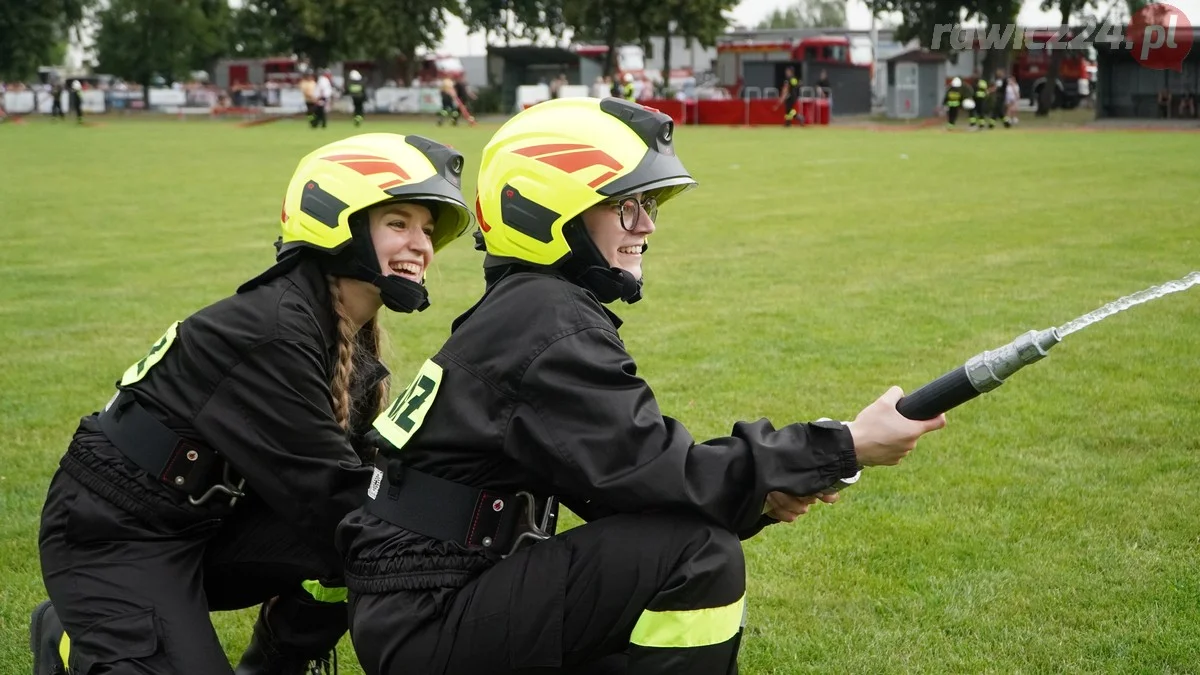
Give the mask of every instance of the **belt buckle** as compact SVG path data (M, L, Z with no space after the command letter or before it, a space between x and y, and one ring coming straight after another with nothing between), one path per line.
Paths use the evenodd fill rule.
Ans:
M223 480L213 485L198 498L188 495L188 502L194 506L203 505L218 493L222 493L230 497L229 508L233 508L236 504L238 499L245 496L244 487L246 478L242 477L234 484L230 465L226 460L222 474Z
M520 491L516 495L523 500L522 515L517 527L519 531L507 553L503 554L501 558L507 558L517 551L527 542L531 545L552 537L552 527L555 516L555 510L556 498L552 496L548 498L540 521L535 522L537 507L535 498L530 492Z

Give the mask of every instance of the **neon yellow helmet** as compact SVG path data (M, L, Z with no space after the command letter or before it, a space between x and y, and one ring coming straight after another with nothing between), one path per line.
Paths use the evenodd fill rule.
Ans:
M467 231L473 217L461 192L462 154L452 148L420 136L369 132L324 145L301 159L289 182L281 214L281 235L277 244L277 265L242 286L239 291L248 290L284 273L297 264L300 251L309 250L332 256L327 265L330 273L366 280L380 287L386 306L399 312L422 308L427 303L423 288L405 288L405 284L421 285L398 277L383 276L370 237L366 213L370 207L396 201L414 201L429 208L435 220L431 246L436 252Z
M321 147L301 160L288 185L281 218L282 236L281 255L296 247L309 247L334 254L352 240L350 216L379 204L392 201L430 201L448 206L438 209L432 241L434 250L438 250L465 232L472 218L461 192L462 155L453 149L420 136L383 133L370 133L353 136Z
M603 201L639 193L651 193L660 204L697 184L673 151L674 125L670 118L660 112L623 99L566 98L542 102L519 113L500 128L485 147L479 171L476 214L488 255L501 259L545 267L558 266L573 252L563 228L587 209Z

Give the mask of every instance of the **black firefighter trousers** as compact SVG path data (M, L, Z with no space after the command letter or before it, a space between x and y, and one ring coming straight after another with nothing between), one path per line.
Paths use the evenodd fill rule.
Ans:
M460 589L363 594L350 584L350 630L358 657L368 675L435 674L594 673L721 675L734 674L745 609L745 571L741 544L734 534L691 517L660 515L617 515L591 522L524 549L493 566Z
M108 502L59 470L53 479L43 513L40 543L43 577L49 596L70 640L70 673L74 675L233 673L208 615L212 611L248 608L278 597L266 615L277 646L311 653L306 659L327 655L347 629L345 603L319 603L299 587L303 581L320 578L324 564L262 503L240 503L233 516L180 529L148 523Z

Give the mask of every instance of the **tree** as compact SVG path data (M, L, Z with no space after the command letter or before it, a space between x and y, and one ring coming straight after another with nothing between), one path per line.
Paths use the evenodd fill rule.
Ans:
M668 84L671 67L671 43L674 35L697 41L707 47L714 45L718 36L726 31L730 21L725 12L731 10L738 4L736 0L661 0L649 7L641 22L642 41L647 44L650 36L660 36L664 38L663 69L664 85Z
M1021 8L1021 0L979 0L975 8L975 16L982 21L984 25L979 29L996 35L1003 35L1006 26L1017 26L1017 17ZM985 56L983 67L984 79L991 79L996 68L1003 67L1008 68L1008 55L1011 45L1000 46L994 43Z
M1040 92L1036 116L1048 116L1053 104L1057 86L1060 64L1063 53L1063 47L1050 49L1050 65L1046 80ZM1043 0L1041 7L1042 11L1049 11L1057 7L1061 13L1060 32L1059 44L1065 46L1069 40L1070 22L1071 15L1089 6L1094 6L1093 0Z
M217 61L232 54L232 40L234 25L234 14L227 0L196 0L197 8L204 18L198 21L188 57L188 67L194 70L203 70L211 74L215 68Z
M490 38L503 36L506 43L513 37L533 39L540 29L555 35L561 35L566 25L563 14L564 0L461 0L451 11L459 16L470 31L485 31Z
M563 12L564 22L572 30L576 40L601 42L608 47L602 72L609 74L615 73L617 45L622 43L641 42L646 35L646 30L642 22L643 14L652 11L656 2L649 0L570 0L564 3Z
M392 0L358 0L346 7L343 17L346 27L346 34L354 39L342 48L343 55L365 57L381 61L386 60L392 61L398 56L403 58L407 71L402 78L406 81L413 76L412 68L417 50L434 48L442 41L445 25L445 2L441 0L407 0L399 4Z
M100 69L126 79L141 83L148 101L149 86L155 74L173 82L197 64L196 59L206 59L223 50L214 47L220 39L212 34L213 26L205 12L205 0L110 0L109 5L97 13L99 25L95 45Z
M231 26L228 40L230 55L242 57L260 57L275 56L293 51L291 35L283 32L280 27L287 22L276 15L279 10L265 3L253 2L244 2L241 7L233 11L231 18Z
M39 66L56 63L63 53L62 45L67 42L70 30L78 25L96 0L0 0L0 80L23 80L35 75Z
M958 26L965 16L976 13L975 4L965 4L963 0L866 0L868 6L875 15L895 13L901 15L901 23L896 27L895 40L902 43L917 39L922 47L932 47L935 33L939 26ZM944 52L950 48L944 39L938 47Z
M846 18L846 2L842 0L799 0L785 9L777 8L757 26L761 29L814 28L823 27L845 27L847 23Z

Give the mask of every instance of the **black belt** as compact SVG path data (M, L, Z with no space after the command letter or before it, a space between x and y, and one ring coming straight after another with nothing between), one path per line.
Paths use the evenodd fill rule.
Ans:
M131 393L121 391L98 417L100 427L110 442L128 459L159 481L188 495L190 504L197 505L205 503L218 492L231 496L230 507L243 495L244 478L234 483L231 468L218 453L202 444L179 436L138 403Z
M541 518L537 518L538 502L529 491L511 494L468 486L424 473L381 455L376 461L376 470L365 506L366 512L395 525L419 534L439 540L455 542L467 548L482 548L499 552L506 557L522 545L546 539L554 534L557 509L555 497L549 497L544 503Z

